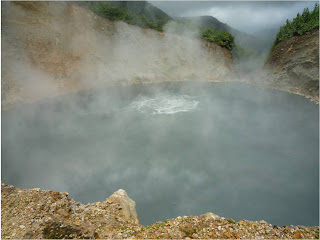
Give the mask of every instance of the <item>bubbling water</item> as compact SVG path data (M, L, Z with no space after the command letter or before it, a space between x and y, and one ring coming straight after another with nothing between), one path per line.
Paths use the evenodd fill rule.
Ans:
M241 83L160 83L110 88L64 96L2 112L2 150L1 155L2 181L23 188L37 187L71 193L70 197L83 203L103 201L117 189L125 189L130 197L135 200L140 223L149 224L183 215L197 215L210 212L233 219L264 220L276 225L319 225L319 106L301 97L274 90L258 88Z
M199 101L194 100L195 98L191 96L187 95L172 94L168 93L167 94L163 94L156 96L152 98L150 97L140 96L135 100L126 108L123 110L134 111L136 110L142 113L148 113L153 115L160 114L173 114L181 112L189 112L194 110L197 108Z

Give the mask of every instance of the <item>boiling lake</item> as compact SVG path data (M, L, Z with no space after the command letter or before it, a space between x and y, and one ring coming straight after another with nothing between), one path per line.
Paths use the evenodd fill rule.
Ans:
M122 87L114 87L96 91L88 91L21 106L2 112L2 181L20 187L68 191L70 197L83 203L103 201L119 188L125 189L130 197L136 202L138 217L141 224L150 224L156 221L187 215L197 215L208 212L235 219L263 220L280 225L319 225L319 111L317 105L302 97L278 91L259 88L240 83L160 83Z

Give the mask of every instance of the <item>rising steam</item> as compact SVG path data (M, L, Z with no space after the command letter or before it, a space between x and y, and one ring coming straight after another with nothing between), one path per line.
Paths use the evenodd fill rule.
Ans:
M18 96L26 102L63 93L113 84L126 84L136 82L180 81L188 80L201 81L224 81L232 75L231 58L223 49L215 44L205 44L196 38L196 32L188 33L186 28L182 36L174 34L176 25L170 22L165 28L167 33L144 29L121 22L110 22L77 5L60 2L23 2L19 3L5 2L3 6L3 25L4 25L2 54L6 60L4 64L2 73L3 85L3 105L10 104Z
M231 217L238 210L238 218L249 212L254 219L258 213L264 218L275 219L268 209L276 209L277 216L295 217L299 225L302 217L308 224L318 222L318 212L313 207L318 204L318 161L318 114L315 106L303 100L277 92L265 90L233 83L206 84L198 82L235 80L230 53L216 44L203 42L195 38L194 32L176 36L174 23L170 23L165 27L166 33L143 29L120 22L110 22L75 4L62 2L2 2L2 108L7 110L2 112L2 181L21 187L37 187L70 192L70 197L83 202L101 201L121 187L137 202L138 214L145 210L145 222L157 221L156 217L166 209L165 217L175 217L181 214L201 214L204 210ZM166 89L168 83L154 84L135 84L134 83L181 81L174 91ZM289 199L284 206L279 204L278 199ZM261 202L266 203L270 208L261 207ZM266 195L272 200L267 202Z

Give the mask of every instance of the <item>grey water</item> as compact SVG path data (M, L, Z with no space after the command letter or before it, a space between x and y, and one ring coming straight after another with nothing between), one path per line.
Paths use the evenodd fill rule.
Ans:
M130 197L136 202L139 222L145 224L186 215L197 215L209 212L234 219L263 220L280 225L319 225L319 109L317 105L302 97L278 91L258 88L240 83L162 83L108 88L103 90L82 92L18 107L2 112L2 136L1 165L2 181L20 187L68 191L70 197L83 203L103 201L119 188L125 189Z

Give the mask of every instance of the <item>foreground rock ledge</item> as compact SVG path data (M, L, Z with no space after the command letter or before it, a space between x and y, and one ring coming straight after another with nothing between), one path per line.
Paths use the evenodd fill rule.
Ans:
M149 226L140 225L138 220L134 201L128 197L126 192L120 189L103 202L98 202L90 204L84 205L68 198L68 193L63 193L56 191L40 191L40 189L21 189L1 182L1 238L39 238L51 239L64 238L146 238L150 239L161 238L183 238L187 239L194 238L247 238L299 238L314 239L319 238L319 227L289 226L273 226L264 221L255 222L243 220L236 222L231 219L220 217L212 213L208 213L198 216L180 217L162 222L157 222Z

